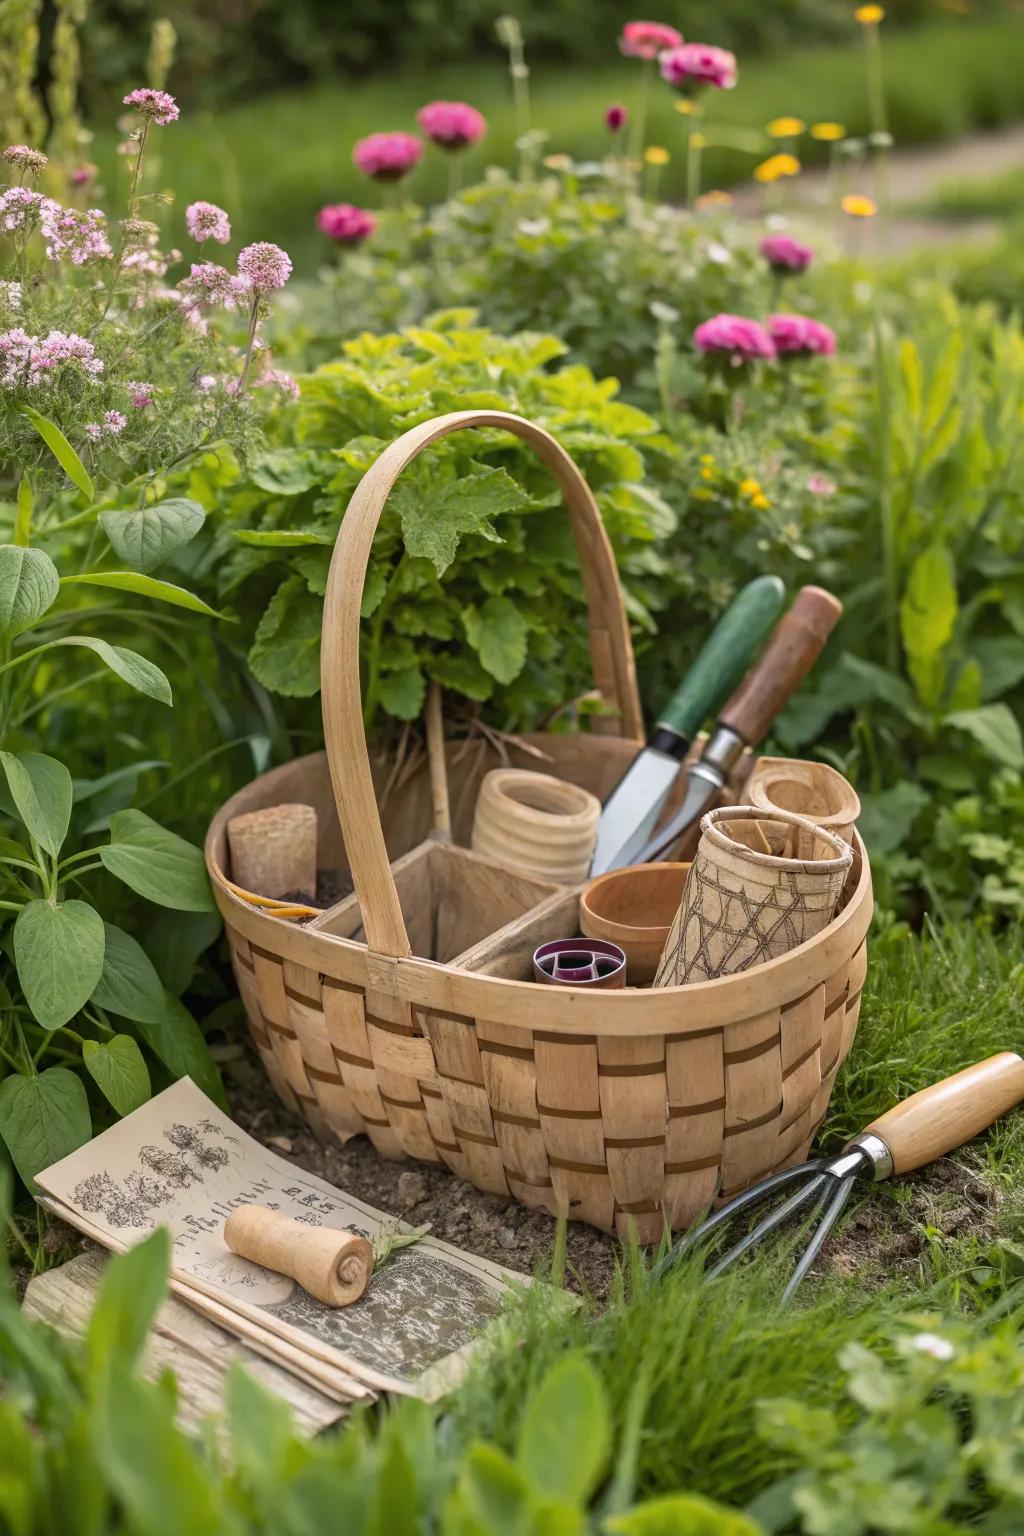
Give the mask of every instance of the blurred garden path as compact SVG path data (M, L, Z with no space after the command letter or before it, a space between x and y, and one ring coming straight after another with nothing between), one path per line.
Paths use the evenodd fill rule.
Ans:
M889 159L889 187L893 216L887 222L872 221L861 226L858 232L862 252L878 251L887 254L909 252L937 241L984 243L998 235L1001 225L995 217L961 218L929 216L926 210L937 194L951 184L988 180L1010 170L1024 167L1024 122L996 131L973 134L951 143L894 150ZM834 195L828 169L815 167L804 170L787 200L787 210L819 213L823 204L831 203ZM761 216L764 210L763 190L751 186L734 191L736 206L740 212ZM860 164L843 189L874 195L874 183L870 165Z

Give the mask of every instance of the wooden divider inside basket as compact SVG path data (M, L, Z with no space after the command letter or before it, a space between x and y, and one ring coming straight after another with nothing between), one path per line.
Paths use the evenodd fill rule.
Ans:
M549 882L521 874L483 859L468 849L430 838L393 862L392 871L414 955L447 963L471 946L478 944L565 890ZM361 942L365 940L358 897L353 893L312 920L310 928Z

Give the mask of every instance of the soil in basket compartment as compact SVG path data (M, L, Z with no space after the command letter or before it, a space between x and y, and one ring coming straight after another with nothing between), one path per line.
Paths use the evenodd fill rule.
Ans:
M326 909L341 901L353 891L354 885L349 873L335 868L317 870L317 889L315 894L299 890L292 890L283 894L281 900L298 904Z

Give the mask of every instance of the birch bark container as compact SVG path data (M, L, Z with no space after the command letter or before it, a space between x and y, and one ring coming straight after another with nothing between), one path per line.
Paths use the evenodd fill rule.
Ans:
M801 815L850 844L861 809L859 798L853 786L836 770L825 763L773 757L762 757L757 762L748 780L745 793L751 805L770 813L781 811Z

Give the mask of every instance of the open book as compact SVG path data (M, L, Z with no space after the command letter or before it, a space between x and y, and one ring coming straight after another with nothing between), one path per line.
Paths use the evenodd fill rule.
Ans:
M186 1077L91 1142L37 1176L46 1207L106 1248L122 1252L158 1226L168 1227L172 1237L171 1287L183 1300L322 1391L348 1401L386 1390L435 1398L457 1379L472 1341L498 1315L509 1282L524 1283L523 1278L429 1236L394 1252L374 1273L364 1296L352 1306L332 1310L312 1297L295 1282L234 1254L223 1241L223 1224L233 1208L249 1202L264 1205L307 1224L356 1231L376 1244L384 1233L411 1229L276 1156L243 1132Z

